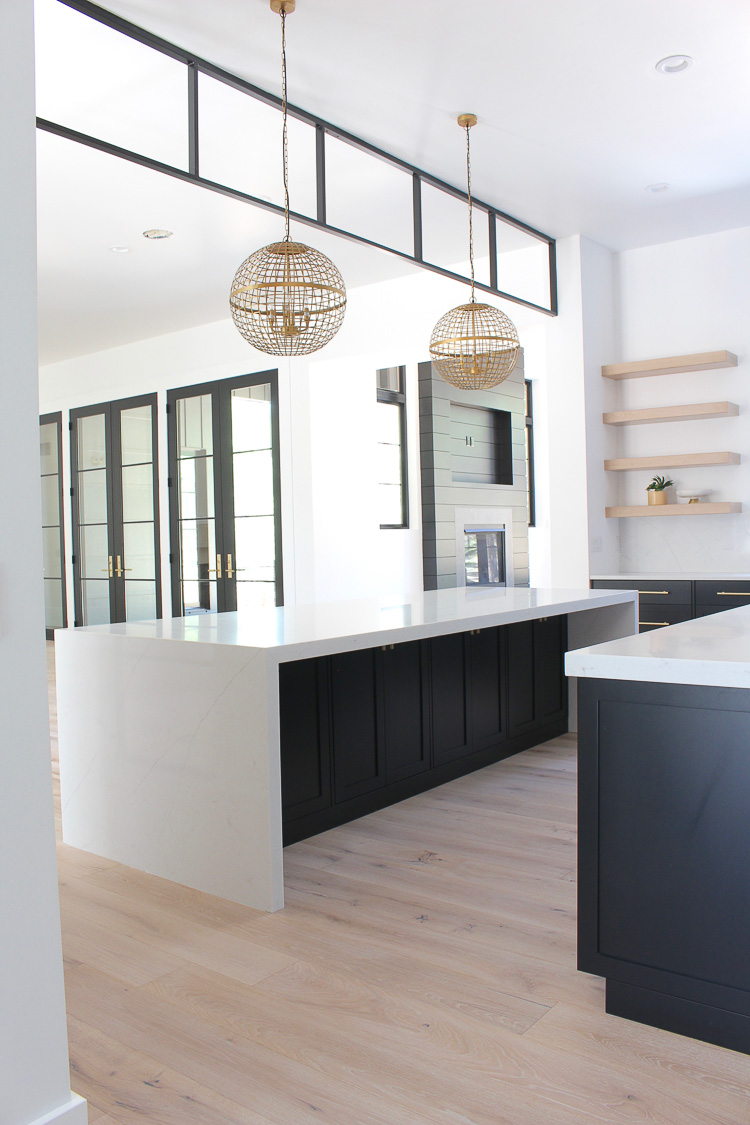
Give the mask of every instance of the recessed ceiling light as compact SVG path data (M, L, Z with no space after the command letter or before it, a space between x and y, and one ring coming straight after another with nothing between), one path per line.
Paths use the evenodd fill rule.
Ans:
M660 193L668 190L670 186L669 183L662 182L651 184L646 186L644 190L650 193Z
M171 238L174 233L166 229L158 228L152 228L142 232L144 237L150 240L159 240Z
M674 75L684 73L694 65L693 59L689 56L681 54L664 57L655 64L655 69L659 72L666 75Z
M126 246L112 246L110 248L111 252L119 254L126 254L130 252L130 248Z

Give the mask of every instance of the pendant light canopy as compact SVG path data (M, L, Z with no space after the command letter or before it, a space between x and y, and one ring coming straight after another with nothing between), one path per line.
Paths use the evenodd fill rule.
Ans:
M347 299L343 278L333 262L324 254L302 243L294 242L290 239L289 216L287 111L286 55L285 24L287 14L295 10L295 0L270 0L270 7L281 16L282 43L283 170L285 201L285 234L283 240L257 250L239 266L231 288L230 307L235 325L246 340L258 350L270 355L305 355L319 350L335 336L343 321Z
M430 339L430 353L433 365L439 376L448 383L462 389L488 389L502 383L515 367L520 353L520 344L516 328L510 319L500 310L475 300L475 290L469 129L478 122L474 114L461 114L457 120L466 133L467 187L469 214L469 237L471 280L471 301L447 312L435 325Z

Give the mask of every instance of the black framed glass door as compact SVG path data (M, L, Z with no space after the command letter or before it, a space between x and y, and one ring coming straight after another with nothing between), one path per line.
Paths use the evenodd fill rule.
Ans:
M74 591L76 625L145 620L161 617L157 447L157 396L152 394L77 409L70 412Z
M40 415L40 453L45 611L45 627L47 639L52 639L54 628L67 627L66 587L64 557L63 498L62 471L62 412Z
M170 520L173 616L277 606L283 604L278 419L278 372L268 371L169 391L167 397L169 445Z

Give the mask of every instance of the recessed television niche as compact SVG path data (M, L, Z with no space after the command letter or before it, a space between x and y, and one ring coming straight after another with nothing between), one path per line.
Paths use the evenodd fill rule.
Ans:
M465 483L513 485L511 412L503 410L450 403L450 438L452 481Z

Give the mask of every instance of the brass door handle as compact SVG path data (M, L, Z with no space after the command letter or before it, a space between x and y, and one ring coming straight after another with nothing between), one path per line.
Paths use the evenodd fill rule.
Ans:
M658 595L669 595L670 591L668 590L651 590L647 591L639 590L637 592L640 596L641 594Z
M129 572L133 569L131 568L123 568L122 565L121 557L119 554L116 559L115 576L119 578L123 577L124 573Z
M740 592L717 591L717 596L735 596L750 597L750 591L745 592L739 591Z
M113 558L110 554L108 557L108 568L102 568L102 573L108 573L108 575L111 579L113 576Z
M232 566L232 556L230 552L227 555L226 578L230 579L238 572L242 571L246 568L237 568Z
M209 569L208 572L209 574L216 573L218 579L222 579L221 559L221 555L217 553L216 558L216 562L217 564L216 569Z

